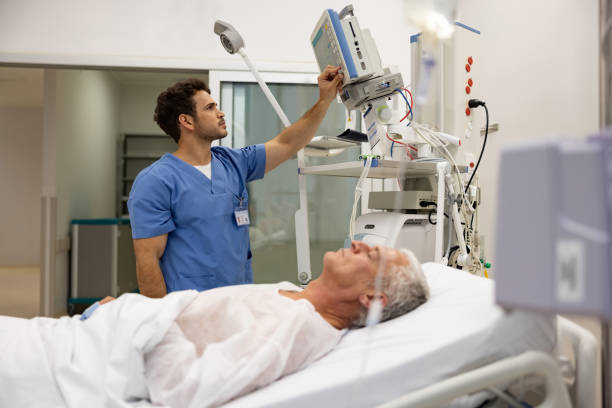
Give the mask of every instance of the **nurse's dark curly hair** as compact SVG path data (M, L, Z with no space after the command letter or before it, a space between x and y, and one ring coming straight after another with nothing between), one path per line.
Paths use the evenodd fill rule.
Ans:
M154 115L154 120L166 134L170 135L178 145L180 134L180 129L178 120L179 114L188 114L195 117L195 102L192 97L199 91L203 90L210 94L210 90L204 82L198 79L189 79L179 82L173 85L160 94L157 99L157 104Z

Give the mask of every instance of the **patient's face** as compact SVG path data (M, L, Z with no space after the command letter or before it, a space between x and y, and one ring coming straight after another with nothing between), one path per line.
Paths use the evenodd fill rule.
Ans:
M388 270L391 265L405 265L410 262L403 253L395 249L378 246L372 247L360 241L353 241L350 248L342 248L335 252L327 252L324 257L324 271L334 274L337 278L353 280L360 278L367 282L373 281L380 266L384 265L385 270Z

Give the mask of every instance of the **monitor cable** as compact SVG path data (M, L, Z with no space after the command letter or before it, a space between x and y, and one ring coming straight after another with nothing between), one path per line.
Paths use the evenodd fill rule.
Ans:
M467 194L472 181L479 167L487 141L489 124L489 116L488 109L485 102L477 99L469 99L468 104L469 108L472 109L480 106L484 107L486 115L486 121L484 139L480 154L477 163L467 184L463 193Z

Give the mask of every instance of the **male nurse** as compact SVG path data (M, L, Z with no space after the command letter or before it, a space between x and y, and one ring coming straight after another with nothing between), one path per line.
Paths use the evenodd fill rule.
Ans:
M318 78L319 99L300 119L264 144L235 149L211 145L214 140L222 139L228 134L223 112L219 110L205 83L195 78L178 82L159 95L154 117L160 128L177 142L178 148L173 154L167 153L160 159L140 172L134 182L128 201L128 207L133 236L139 289L142 294L151 297L162 297L172 291L189 289L204 290L221 286L253 283L248 226L249 224L247 182L263 178L265 174L293 156L311 140L325 116L329 106L341 87L342 77L338 67L328 66Z

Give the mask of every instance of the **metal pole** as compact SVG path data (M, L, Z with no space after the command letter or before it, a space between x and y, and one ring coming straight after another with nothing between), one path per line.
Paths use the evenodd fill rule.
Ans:
M600 106L600 127L604 128L612 126L612 0L600 0L599 15L600 13Z
M437 163L437 193L436 234L434 258L434 262L440 263L442 261L443 253L444 225L445 189L445 177L448 170L448 166L447 162Z
M600 33L600 128L606 128L612 126L612 0L600 0L599 7L600 23L599 21ZM601 349L602 351L602 403L604 408L612 408L612 356L609 354L612 349L612 344L611 327L609 322L603 322L602 327Z
M612 373L612 359L610 355L610 350L612 349L610 331L611 327L608 322L603 322L602 326L601 339L602 373L602 403L604 408L612 408L612 400L611 396L612 388L612 378L610 377Z

